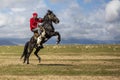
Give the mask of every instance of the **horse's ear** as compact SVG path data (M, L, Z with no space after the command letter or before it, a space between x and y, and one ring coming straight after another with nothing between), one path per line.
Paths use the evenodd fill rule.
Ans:
M47 14L50 15L52 13L51 9L50 11L49 9Z

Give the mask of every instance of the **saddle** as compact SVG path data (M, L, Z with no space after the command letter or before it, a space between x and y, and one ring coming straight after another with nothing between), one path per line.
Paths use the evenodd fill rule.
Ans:
M40 28L40 31L36 30L35 32L34 30L34 38L37 39L41 34L43 38L44 37L43 32L45 32L45 29L40 25L37 26ZM40 33L39 34L39 32L40 32Z

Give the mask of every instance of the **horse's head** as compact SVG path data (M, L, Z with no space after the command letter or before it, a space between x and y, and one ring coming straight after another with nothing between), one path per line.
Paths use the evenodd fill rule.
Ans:
M56 24L58 24L60 21L59 20L54 13L50 10L48 10L46 16L48 19Z

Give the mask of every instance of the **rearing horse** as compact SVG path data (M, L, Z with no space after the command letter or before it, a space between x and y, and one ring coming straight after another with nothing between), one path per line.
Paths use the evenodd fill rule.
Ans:
M48 10L47 14L45 15L43 19L44 21L42 25L42 26L45 30L45 36L44 40L43 38L41 42L42 44L46 42L53 36L57 36L57 43L58 45L61 40L61 37L59 33L60 32L55 31L53 25L53 23L58 24L59 22L59 20L56 16L52 11ZM36 49L34 53L38 59L40 63L41 59L38 54L38 53L40 50L40 49L44 48L40 46L41 47L36 47L36 41L33 36L32 36L30 40L31 41L26 42L26 44L25 44L23 53L21 57L21 60L24 56L24 62L23 62L24 64L27 60L27 64L29 64L29 59L30 55L32 52L35 47Z

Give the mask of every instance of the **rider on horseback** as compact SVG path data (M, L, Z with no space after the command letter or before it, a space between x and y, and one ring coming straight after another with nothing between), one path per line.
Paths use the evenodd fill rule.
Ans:
M41 35L43 31L43 27L40 25L38 24L43 22L43 19L42 18L38 18L38 14L37 13L33 13L33 17L31 18L30 19L30 28L31 30L34 34L34 39L37 40L37 38ZM40 46L39 43L38 45ZM40 38L42 39L42 37ZM41 41L42 41L43 40L41 40Z
M42 18L38 18L37 19L38 15L37 13L33 13L33 17L31 18L30 19L30 28L33 33L34 31L34 37L37 38L39 36L40 32L40 28L38 27L38 23L42 23L43 21L43 19Z
M32 36L30 40L25 43L25 45L23 53L21 57L21 58L24 57L24 64L26 61L28 65L29 63L29 59L30 55L34 49L35 47L36 49L34 53L38 59L40 63L41 59L38 54L39 51L41 51L39 50L43 48L43 45L41 45L42 44L46 42L53 36L57 36L57 43L58 45L61 40L61 37L59 33L60 32L55 31L53 24L53 23L58 24L60 22L58 18L56 16L52 11L48 10L46 15L45 15L43 19L39 18L36 17L38 16L37 13L33 13L33 16L30 20L30 27L32 32L34 32L34 36ZM42 28L41 34L38 34L38 32L40 29L41 28ZM41 25L38 25L38 23L42 23L43 22L43 24ZM38 43L41 43L40 45L38 48ZM44 20L44 22L42 21ZM41 27L39 26L43 26ZM37 44L36 42L37 40Z

